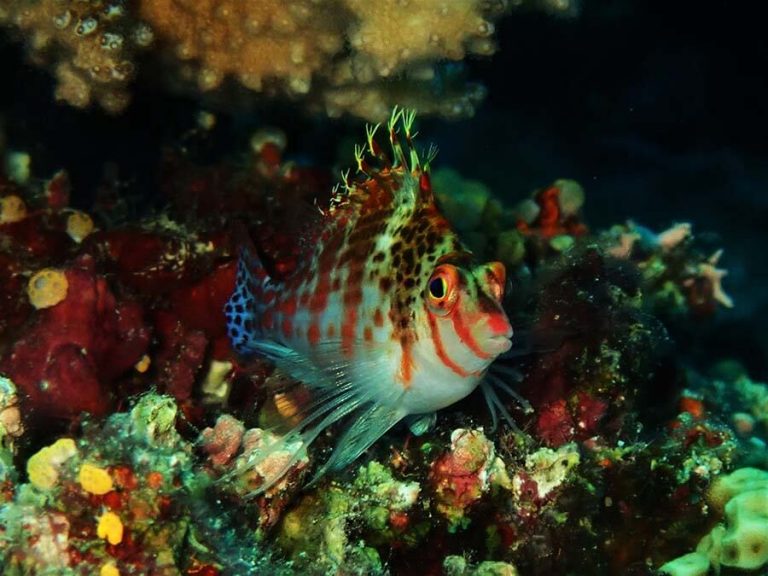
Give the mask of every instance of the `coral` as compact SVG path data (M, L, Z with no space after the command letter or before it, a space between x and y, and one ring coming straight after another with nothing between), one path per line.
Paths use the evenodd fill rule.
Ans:
M287 551L302 573L321 574L332 572L378 574L384 572L379 555L373 546L380 545L387 547L393 542L406 546L417 545L427 527L417 522L420 491L418 483L396 479L387 467L375 461L359 468L354 480L342 486L331 486L302 498L298 505L286 513L280 527L279 544ZM358 542L350 538L351 530L361 530L366 539Z
M442 569L445 576L518 576L519 573L513 564L504 562L484 561L474 566L469 564L466 558L459 556L447 556L443 563Z
M706 536L702 539L694 552L668 562L658 570L672 576L691 574L707 574L711 566L719 572L720 566L738 568L744 570L755 570L768 564L768 472L752 468L741 468L728 475L718 478L711 487L708 496L709 501L714 508L725 516L725 524L719 524Z
M367 547L364 542L350 541L347 531L347 523L353 519L354 500L338 488L330 488L318 496L308 496L302 499L297 506L284 516L277 543L286 551L300 573L319 576L330 573L352 573L378 575L384 573L380 558L375 549Z
M29 153L22 151L8 151L5 156L5 170L9 179L15 183L23 185L27 183L31 176L31 157Z
M702 316L711 314L719 307L732 308L734 303L721 284L728 271L717 267L723 253L721 249L710 255L701 252L696 245L696 238L690 223L677 223L659 234L631 221L625 225L614 227L602 235L601 241L607 254L614 257L634 261L641 270L647 306L664 317L684 313L691 313Z
M158 40L157 58L168 57L170 69L180 68L180 76L194 81L200 91L217 89L228 76L255 92L273 93L275 89L293 95L306 95L333 116L347 111L371 119L384 119L395 103L417 106L422 111L454 116L471 114L483 91L460 80L439 82L452 87L440 91L433 80L441 74L434 64L442 60L462 60L468 53L486 55L494 51L492 22L499 14L496 4L475 0L452 2L429 0L404 6L393 0L373 4L356 0L299 0L237 3L143 0L135 4L109 0L69 2L17 0L0 9L0 22L24 34L32 61L52 68L57 80L56 97L82 109L94 101L109 112L120 112L129 102L127 87L135 75L137 55ZM398 83L390 82L394 78L408 78Z
M22 0L15 2L5 2L0 9L0 24L17 28L25 37L32 62L52 67L57 82L55 93L56 98L81 109L95 102L109 113L120 113L129 102L128 86L135 73L136 65L134 61L136 54L152 43L152 34L147 26L137 21L131 12L130 5L119 0L73 1L46 0L39 2Z
M143 0L139 6L139 13L151 26L161 40L171 44L177 57L187 61L195 61L200 65L196 73L198 86L204 91L218 87L227 76L235 76L244 86L260 91L266 81L280 78L288 90L302 95L310 89L312 78L342 46L342 21L334 12L315 2L298 0L287 3L269 1L265 2L232 3L208 2L176 2L168 0Z
M488 38L494 31L493 25L482 16L483 4L475 0L462 0L450 3L443 0L426 0L405 7L395 0L384 0L373 5L363 0L343 0L343 5L347 7L356 18L349 35L351 44L362 58L369 59L377 74L386 77L412 61L436 60L442 58L462 60L467 51L484 54L493 52L493 44Z
M487 439L482 430L459 429L452 431L450 450L433 462L430 472L430 478L436 498L436 508L447 520L452 530L467 523L466 509L479 500L486 491L494 484L508 485L509 481L502 461L496 457L493 443Z
M37 310L26 331L0 361L0 367L14 382L20 391L23 404L34 408L38 417L54 416L71 417L85 411L95 414L104 414L111 400L105 385L134 366L145 352L149 341L149 332L143 320L140 306L135 302L117 299L110 290L105 279L96 273L94 259L83 256L61 273L65 275L68 288L66 298L54 306Z
M22 421L17 392L16 387L10 379L0 375L0 446L7 447L12 447L15 440L21 437L24 432L24 425Z
M513 211L505 208L497 197L480 181L466 179L453 169L447 168L439 168L432 173L432 183L441 210L473 252L486 258L502 261L509 269L517 269L525 255L525 239L515 227L515 216Z
M0 383L0 560L7 573L114 574L432 574L641 574L701 542L699 551L677 563L684 570L751 560L764 549L744 535L764 530L761 502L765 492L744 471L717 478L726 469L765 462L767 388L742 371L720 367L708 378L687 367L685 340L653 318L649 311L697 312L716 302L713 288L705 300L696 299L718 268L684 222L658 234L629 223L597 236L582 223L583 190L572 181L557 181L517 209L507 208L483 185L445 169L433 175L445 209L463 223L463 234L476 251L508 261L513 289L507 302L516 329L515 350L530 352L514 361L522 379L515 387L535 407L531 414L502 399L520 430L505 423L492 432L483 402L471 398L439 414L433 427L416 437L397 427L360 457L363 465L306 481L340 429L321 436L310 450L278 426L297 417L295 397L270 393L287 379L266 360L248 362L231 354L220 310L233 285L239 232L229 230L235 220L245 220L254 242L281 275L296 268L299 242L311 241L311 214L297 208L327 194L328 171L284 161L286 136L274 130L257 131L240 159L201 166L190 151L167 154L160 181L169 209L126 227L105 208L85 214L68 208L70 185L65 171L41 180L22 162L19 183L0 176L0 198L17 197L25 208L13 222L0 223L0 265L6 273L0 286ZM49 307L33 307L25 288L40 270L58 271L69 285L61 301ZM380 56L349 48L378 75ZM216 118L202 114L198 129L211 131ZM512 370L500 362L493 367L511 384ZM314 71L312 89L323 87L325 71ZM401 54L392 66L409 68L407 57ZM271 550L277 550L283 563L273 564Z
M189 447L167 429L168 422L162 422L168 405L164 399L150 395L141 399L130 413L113 416L103 427L87 427L86 433L76 441L70 438L60 439L32 456L27 463L30 484L19 487L14 500L0 509L0 514L12 540L10 545L0 546L0 559L11 573L35 573L55 569L58 574L98 573L108 566L127 572L134 566L160 574L178 574L172 554L181 544L188 519L174 511L171 505L175 483L179 483L183 473L190 473ZM155 523L161 518L165 521L162 526Z
M292 95L310 94L333 115L346 111L374 120L384 120L395 103L415 105L423 112L434 110L450 115L471 114L474 108L471 86L462 90L466 96L448 96L442 107L434 104L441 99L424 79L435 76L433 63L442 59L461 60L467 53L488 54L495 49L490 38L494 29L491 20L497 15L483 2L472 0L453 2L430 0L404 6L392 0L373 4L356 0L330 0L323 2L303 0L238 3L174 2L167 0L141 0L138 12L180 60L191 64L186 71L203 91L217 88L226 77L233 77L247 88L260 92L277 88ZM389 79L405 75L413 76L412 81L395 88Z
M234 501L248 501L266 482L268 486L259 497L256 505L252 510L254 522L259 529L267 529L275 524L297 490L306 472L308 457L300 440L291 439L286 441L271 431L254 428L246 430L242 422L229 415L223 415L218 418L214 427L204 429L201 434L201 448L208 456L214 477L227 480L220 483L219 489L225 497Z
M413 523L412 516L422 489L417 482L399 480L395 478L390 470L380 463L373 461L366 466L359 468L357 476L352 484L352 492L357 504L357 513L363 526L371 533L371 543L387 542L399 539L409 540L408 530ZM418 530L414 530L413 539L418 534Z
M556 181L550 186L535 192L532 199L527 200L517 206L518 220L518 227L522 232L527 234L534 233L550 241L555 238L566 235L576 236L585 234L587 230L584 224L580 220L580 213L585 197L584 191L580 184L572 180L561 179Z
M284 94L299 98L335 117L346 112L371 120L384 120L395 104L418 108L421 113L453 117L470 116L486 93L482 86L466 82L462 73L442 63L462 61L469 55L487 56L495 52L494 21L511 8L540 10L552 14L571 14L576 3L559 0L517 0L513 3L482 0L421 0L417 2L346 0L311 0L226 2L181 0L100 0L89 2L82 0L7 0L0 8L0 22L25 41L31 62L51 70L56 80L55 97L81 109L95 103L108 112L120 113L130 101L129 88L141 60L160 61L174 78L205 92L219 88L230 78L249 90L265 95Z
M245 427L242 422L230 415L224 414L217 418L214 428L207 428L202 431L201 438L203 450L208 453L211 463L215 466L223 466L230 462L235 455L239 450L245 431Z
M733 300L724 290L722 286L722 280L727 274L727 270L717 267L723 252L722 248L704 260L698 263L692 271L692 277L686 279L683 284L688 290L689 299L693 307L709 308L715 303L731 309L734 305Z
M203 364L208 343L206 335L201 331L186 328L179 320L167 313L159 312L156 317L154 322L161 347L155 357L154 361L159 373L159 380L164 391L168 392L181 402L186 401L191 398L196 376Z
M578 450L575 444L567 444L555 450L547 448L542 448L537 451L526 456L525 469L521 471L512 478L513 491L519 499L545 500L551 492L563 484L571 475L575 466L579 464L580 458ZM535 485L535 493L523 494L524 487L529 490Z

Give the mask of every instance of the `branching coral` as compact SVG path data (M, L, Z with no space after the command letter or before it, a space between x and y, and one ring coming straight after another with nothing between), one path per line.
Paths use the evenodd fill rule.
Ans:
M123 0L97 0L93 1L71 0L21 1L0 3L0 24L12 25L25 35L32 62L42 65L51 64L57 81L55 97L81 109L95 101L108 112L117 113L123 110L129 101L127 86L135 72L134 54L152 44L153 34L147 26L136 21Z
M310 93L333 115L347 111L373 119L382 119L394 103L405 103L451 115L471 113L480 93L472 86L448 96L445 102L435 106L433 93L426 94L434 77L433 62L441 59L462 60L468 53L489 54L495 49L490 38L494 29L491 19L501 11L483 0L405 2L393 0L372 3L359 0L313 0L226 2L179 0L141 0L139 13L182 61L190 62L186 70L203 90L216 89L228 75L254 91L276 89L293 95ZM392 78L408 74L409 82L391 83Z
M387 76L412 62L446 58L459 61L469 52L484 54L492 53L495 48L489 37L495 28L484 16L483 2L479 0L461 0L449 2L442 0L427 0L419 2L404 2L397 0L389 0L371 3L365 0L344 0L343 4L354 14L355 20L351 27L350 42L358 57L369 59L374 72L381 76Z
M160 38L172 48L179 59L197 62L197 82L202 91L217 88L226 76L233 76L245 86L258 91L262 90L265 80L282 79L284 89L294 93L305 93L311 88L311 75L320 70L342 46L341 23L332 9L333 2L321 2L309 0L293 0L286 2L275 0L242 2L206 0L142 0L139 5L140 14L149 22Z
M229 77L252 91L272 95L306 96L309 103L322 108L331 116L349 113L372 120L382 120L395 103L417 108L423 113L434 113L450 117L471 115L484 94L483 87L466 82L461 75L437 63L463 60L468 54L489 55L495 51L493 21L509 7L506 0L286 0L139 0L133 4L123 0L4 0L0 5L0 25L12 26L24 36L33 62L53 69L57 82L56 97L82 109L94 101L109 112L120 112L130 100L126 87L135 74L137 52L158 41L153 56L166 62L174 79L179 77L204 92L219 88ZM513 4L537 7L536 2L522 1Z

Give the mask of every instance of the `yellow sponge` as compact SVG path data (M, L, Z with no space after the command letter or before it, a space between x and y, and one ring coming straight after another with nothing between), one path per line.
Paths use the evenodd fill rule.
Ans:
M726 566L744 569L755 569L764 566L768 561L768 488L764 488L745 492L736 496L727 503L725 511L729 526L722 540L722 550L721 563Z
M113 512L109 511L103 514L99 519L97 527L97 534L99 538L106 539L110 544L115 545L119 544L122 541L124 528L121 520L119 516Z
M108 493L113 489L113 483L109 473L105 470L89 463L84 463L81 467L79 473L78 480L83 490L92 494L101 495Z
M27 472L31 483L38 488L46 490L53 488L58 480L60 466L70 458L77 454L77 449L74 440L70 438L63 438L58 440L53 444L42 449L29 458L27 462Z
M763 470L749 467L745 467L736 470L730 474L722 476L715 480L709 490L707 497L708 503L722 513L727 503L736 495L743 492L754 490L760 488L768 488L768 472Z
M695 553L689 554L668 562L660 568L660 572L675 576L695 576L707 574L711 565L718 572L721 565L746 570L754 570L768 565L768 472L753 468L742 468L719 478L713 483L707 498L714 510L724 513L724 523L718 525L706 536L702 538Z
M50 268L45 268L33 275L28 284L27 293L31 304L37 309L52 307L65 299L68 291L68 282L65 274L63 271Z

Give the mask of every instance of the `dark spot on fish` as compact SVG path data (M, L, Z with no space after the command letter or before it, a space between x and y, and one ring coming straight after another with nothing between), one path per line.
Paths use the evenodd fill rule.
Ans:
M402 259L405 265L407 270L411 270L415 263L414 253L412 247L403 252Z

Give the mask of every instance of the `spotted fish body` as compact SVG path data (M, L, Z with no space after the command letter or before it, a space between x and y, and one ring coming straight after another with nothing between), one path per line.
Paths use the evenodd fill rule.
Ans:
M240 355L259 354L273 358L279 367L314 391L315 401L293 433L307 444L332 423L349 416L350 423L323 469L338 469L352 461L396 423L404 418L430 414L469 395L482 381L491 362L511 346L512 328L500 304L505 284L504 266L498 262L472 266L472 258L437 208L428 176L428 161L423 164L411 146L413 115L396 109L388 126L394 160L390 163L374 140L375 128L368 131L367 147L356 149L361 177L352 182L347 176L324 215L324 225L311 255L284 281L273 280L255 255L245 250L240 259L236 288L225 309L231 342ZM505 410L490 388L489 407ZM368 157L384 166L373 170Z

